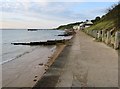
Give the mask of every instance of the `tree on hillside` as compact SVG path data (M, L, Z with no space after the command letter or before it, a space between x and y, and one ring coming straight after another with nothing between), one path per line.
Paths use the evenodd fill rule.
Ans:
M91 20L91 22L95 23L99 21L101 19L98 15L94 20Z

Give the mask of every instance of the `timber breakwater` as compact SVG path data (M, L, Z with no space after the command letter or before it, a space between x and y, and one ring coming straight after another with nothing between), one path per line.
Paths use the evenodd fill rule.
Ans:
M22 42L18 43L20 42L11 43L11 44L18 45L56 45L58 43L65 43L65 42L70 40L68 39L64 39L62 40L50 40L37 42Z

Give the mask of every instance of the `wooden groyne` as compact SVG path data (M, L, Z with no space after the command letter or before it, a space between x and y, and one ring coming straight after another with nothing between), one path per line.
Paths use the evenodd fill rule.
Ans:
M68 39L64 39L62 40L48 40L43 42L39 41L41 42L18 42L12 43L10 44L17 45L56 45L58 43L66 43L66 42L70 40Z
M26 29L29 31L37 31L39 29Z

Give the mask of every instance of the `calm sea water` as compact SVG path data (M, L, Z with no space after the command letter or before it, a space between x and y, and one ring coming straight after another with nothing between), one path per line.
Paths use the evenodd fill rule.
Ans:
M55 30L42 30L32 31L28 31L25 29L15 30L11 30L7 29L9 30L2 30L2 43L1 42L0 44L2 44L2 50L2 54L0 54L0 57L2 57L2 61L1 64L7 63L11 61L15 60L25 55L38 49L39 49L41 53L45 52L46 54L43 54L39 56L43 56L47 54L48 53L48 54L52 54L54 52L55 48L55 46L33 46L13 45L10 43L15 42L26 42L41 41L49 40L54 39L69 39L72 37L66 37L58 36L56 35L61 34L65 31Z

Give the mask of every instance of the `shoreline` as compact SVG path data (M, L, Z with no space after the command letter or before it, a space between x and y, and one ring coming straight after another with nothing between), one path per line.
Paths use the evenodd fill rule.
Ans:
M49 58L47 64L44 66L48 67L45 69L48 69L52 64L62 51L66 46L68 44L57 44L55 52L49 57L47 58Z
M22 59L22 58L18 60L12 61L10 63L8 63L7 64L2 66L3 67L3 73L2 73L3 74L3 80L2 80L3 81L3 87L33 87L39 79L43 76L43 74L46 72L47 69L49 68L49 66L51 66L52 64L62 51L65 48L66 44L57 44L56 47L53 53L52 53L52 55L47 56L47 58L45 60L43 59L44 61L41 60L34 60L34 59L32 59L31 63L28 63L26 62L27 59L24 58ZM15 67L11 67L11 65L13 65L16 66L16 68ZM46 56L45 53L43 53L45 57ZM35 53L38 53L39 52L39 49L38 52ZM32 55L31 56L33 55L34 56L31 52ZM26 55L26 57L28 56ZM25 60L23 60L23 59L25 59ZM23 65L22 63L24 63ZM9 68L10 66L11 68ZM20 68L20 70L18 70ZM11 72L13 72L12 74ZM25 64L24 61L25 61ZM18 64L20 64L18 65ZM4 69L6 69L4 70ZM11 79L13 79L11 80ZM30 55L30 54L29 54ZM28 58L29 59L29 58ZM31 59L30 59L31 60ZM29 62L29 61L28 61ZM42 62L41 62L42 61ZM18 69L17 69L18 68ZM25 68L25 69L24 68ZM9 74L10 74L10 75ZM9 75L9 76L8 76ZM24 82L23 82L24 81Z
M44 65L44 67L45 71L43 73L38 79L34 85L31 87L34 87L38 81L40 81L43 76L47 71L50 67L55 61L57 58L67 45L68 44L57 44L56 47L56 49L54 53L49 57L47 58L49 58L47 63L42 65Z

